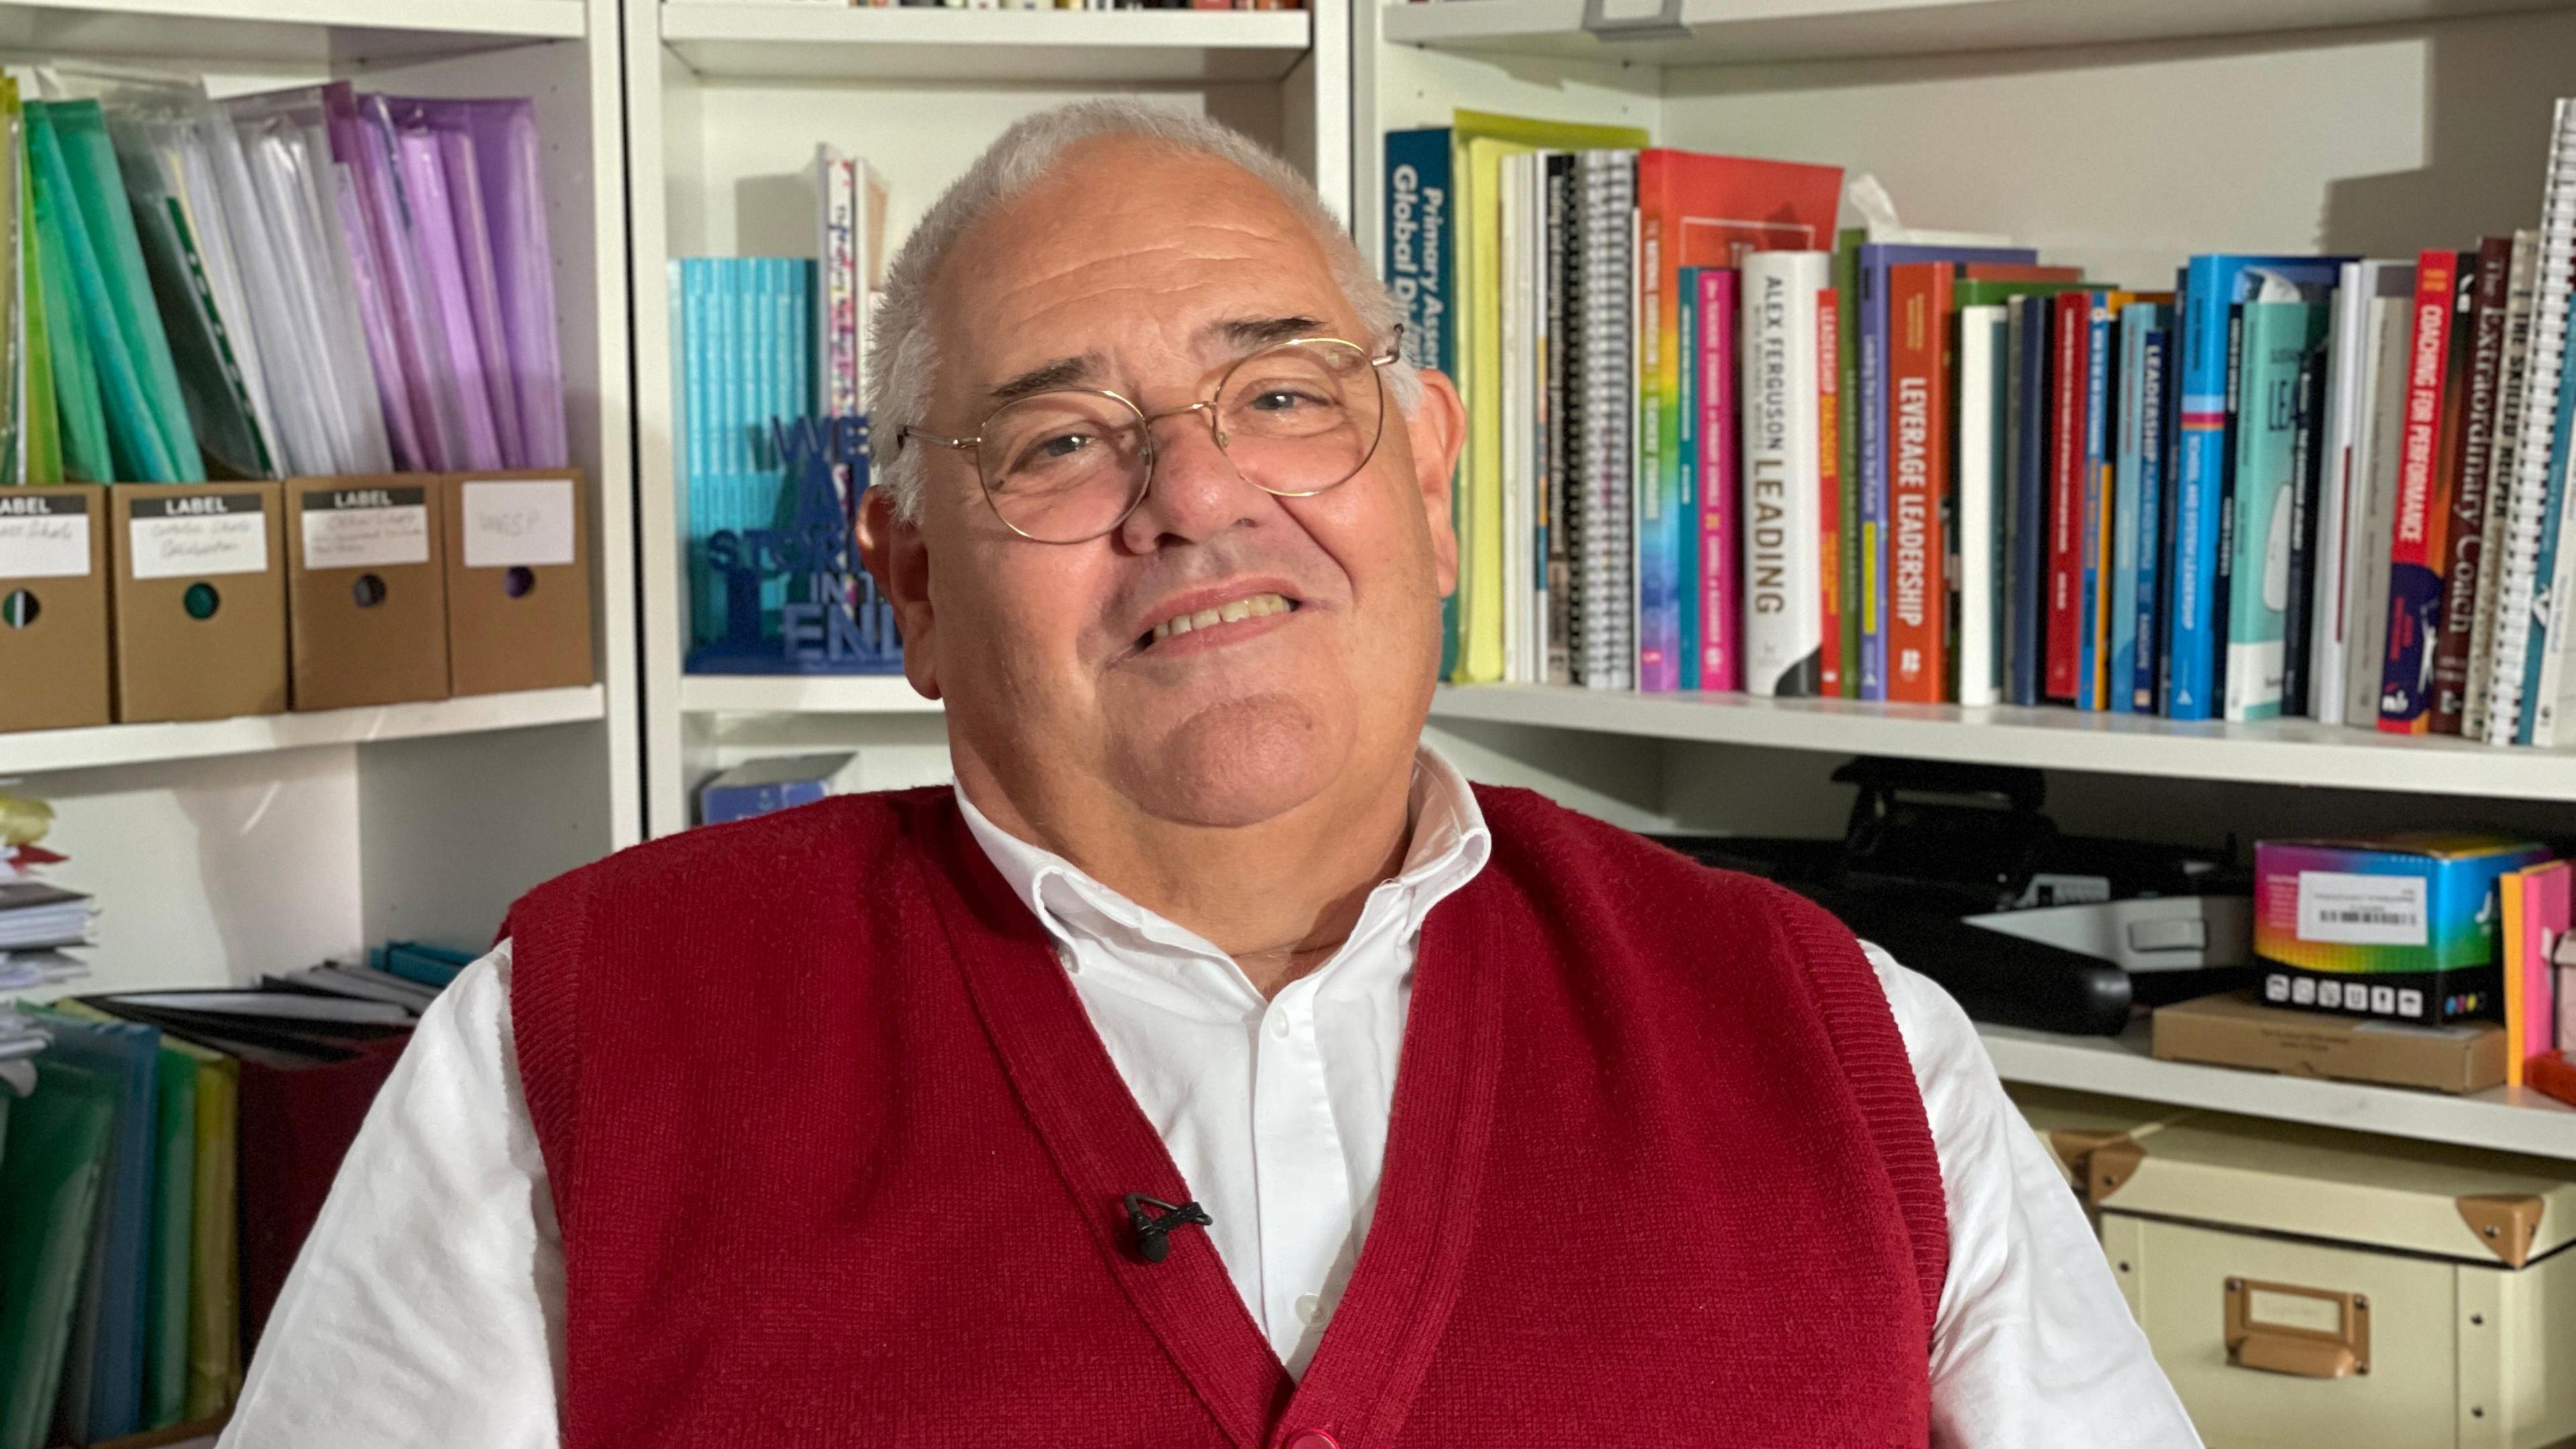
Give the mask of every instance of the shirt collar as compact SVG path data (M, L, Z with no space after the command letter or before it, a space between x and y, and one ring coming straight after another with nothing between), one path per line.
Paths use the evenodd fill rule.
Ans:
M1224 952L1198 935L1135 903L1052 852L1008 834L982 814L959 787L954 795L971 833L1010 890L1058 942L1068 948L1121 933L1144 937L1174 948L1223 958ZM1452 765L1426 745L1416 754L1409 796L1412 831L1402 872L1378 888L1402 892L1402 933L1408 939L1417 934L1431 909L1475 877L1491 856L1491 834L1472 790Z

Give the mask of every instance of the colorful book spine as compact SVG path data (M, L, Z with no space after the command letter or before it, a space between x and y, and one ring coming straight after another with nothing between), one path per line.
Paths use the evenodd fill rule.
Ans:
M1819 512L1821 659L1819 694L1825 697L1846 696L1847 672L1843 645L1846 610L1842 585L1844 574L1843 501L1846 490L1841 468L1843 422L1840 405L1841 366L1839 323L1844 310L1838 291L1829 287L1817 297L1817 331L1819 354L1816 385L1821 479L1817 495Z
M1701 499L1701 378L1697 342L1700 332L1700 269L1686 265L1677 272L1678 337L1678 467L1684 482L1679 525L1684 541L1682 567L1674 583L1679 597L1678 688L1687 692L1703 689L1701 583L1710 571L1700 542L1704 510Z
M2159 308L2159 325L2148 328L2142 340L2139 363L2143 376L2139 394L2142 411L2137 508L2141 538L2133 588L2135 614L2127 689L2131 712L2148 715L2157 712L2160 675L2163 566L2167 551L2172 443L2174 433L2170 311Z
M1636 689L1641 692L1671 692L1679 688L1680 497L1677 434L1665 430L1677 393L1677 379L1667 376L1666 363L1676 350L1673 329L1678 323L1664 285L1665 235L1662 213L1654 208L1664 189L1656 185L1646 156L1641 156L1637 183L1636 362L1635 548L1637 588Z
M2136 698L2132 683L2136 672L2138 611L2137 598L2144 552L2153 546L2144 541L2148 493L2143 474L2148 454L2145 431L2149 424L2145 354L2148 335L2160 317L2154 304L2142 303L2125 308L2118 319L2118 385L2117 432L2111 490L2112 537L2110 580L2109 708L2116 713L2136 713Z
M2441 439L2460 268L2455 253L2428 250L2419 254L2404 417L2404 439L2390 561L2388 629L2378 726L2384 732L2421 735L2430 729L2431 675L2439 626L2449 500L2443 489Z
M1818 499L1822 477L1817 377L1820 358L1817 297L1830 289L1830 257L1822 252L1756 252L1742 264L1741 330L1746 386L1744 401L1744 621L1745 689L1758 696L1813 696L1821 686L1821 603Z
M1405 314L1404 353L1417 367L1434 368L1456 377L1456 342L1449 320L1455 297L1451 194L1452 140L1449 127L1389 131L1385 144L1387 183L1384 235L1385 274ZM1454 678L1459 654L1458 594L1454 590L1442 599L1442 679ZM1452 486L1453 528L1461 523L1462 493Z
M2085 412L2078 637L2078 708L2107 711L2111 596L2108 568L2112 534L2111 475L2113 464L2111 404L2112 326L2113 311L2108 294L2094 293L2085 318Z
M2006 523L2007 544L2004 562L2006 700L2014 705L2035 706L2042 701L2047 634L2049 561L2051 556L2048 503L2053 475L2050 421L2054 396L2050 384L2054 339L2054 300L2046 296L2024 296L2011 302L2009 344L2014 353L2011 365L2010 511Z
M2323 306L2298 299L2297 288L2289 287L2286 299L2249 301L2242 311L2242 358L2234 471L2234 554L2231 563L2223 712L2230 721L2278 718L2283 712L2288 610L2298 506L2296 481L2297 441L2310 354L2323 342L2326 318Z
M1702 637L1699 686L1710 691L1743 688L1742 643L1736 602L1742 585L1738 561L1739 514L1738 463L1739 459L1736 334L1738 273L1730 268L1698 268L1696 363L1698 368L1700 523Z
M1837 396L1838 563L1839 581L1836 593L1840 633L1840 697L1857 698L1860 694L1862 555L1860 492L1860 417L1865 405L1860 381L1859 306L1859 253L1867 238L1866 229L1852 228L1838 233L1835 257Z
M1952 272L1949 262L1896 265L1889 270L1887 360L1888 397L1886 518L1885 699L1904 702L1941 703L1947 671L1945 642L1946 552L1942 515L1949 495L1950 380L1945 362Z
M2454 454L2456 483L2451 496L2439 635L2435 647L2430 733L2462 734L2467 710L2472 641L2476 630L2481 569L2488 530L2492 452L2500 377L2504 361L2506 320L2514 240L2507 236L2483 238L2468 287L2472 300L2467 344L2467 375Z
M2091 296L2078 292L2051 299L2050 464L2048 497L2044 698L2077 704L2082 687L2082 570Z

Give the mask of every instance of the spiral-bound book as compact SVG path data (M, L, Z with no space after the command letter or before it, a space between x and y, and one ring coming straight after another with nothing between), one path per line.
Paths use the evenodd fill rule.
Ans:
M2543 207L2538 292L2534 305L2519 420L2487 696L2487 741L2507 744L2532 738L2529 705L2536 703L2537 668L2550 635L2539 614L2549 603L2542 585L2543 538L2560 516L2569 423L2566 406L2576 395L2562 388L2571 296L2570 267L2576 264L2576 134L2576 100L2561 99L2555 110Z

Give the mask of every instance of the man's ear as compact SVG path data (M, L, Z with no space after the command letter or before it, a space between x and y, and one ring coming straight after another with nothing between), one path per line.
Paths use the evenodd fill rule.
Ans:
M859 556L882 596L892 605L902 636L905 675L917 692L932 700L942 697L937 681L935 620L930 597L930 558L917 524L898 518L890 491L879 486L863 490L853 532Z
M1432 539L1439 593L1447 597L1457 585L1459 544L1452 510L1452 491L1455 468L1464 443L1466 422L1464 406L1452 380L1438 370L1425 368L1419 372L1421 387L1416 408L1406 419L1416 477Z

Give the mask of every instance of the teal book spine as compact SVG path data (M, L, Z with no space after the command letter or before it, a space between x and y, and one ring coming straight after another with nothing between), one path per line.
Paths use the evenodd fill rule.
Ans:
M1698 361L1700 267L1685 266L1677 270L1677 295L1679 351L1676 450L1682 500L1677 514L1681 571L1676 587L1678 610L1678 688L1686 692L1702 689L1703 580L1706 563L1702 557L1699 490L1700 464Z
M117 324L105 276L83 219L81 202L46 107L29 107L30 114L44 119L28 128L30 159L40 197L50 197L50 211L61 223L47 239L58 243L71 289L69 325L81 328L96 372L108 443L108 472L90 481L176 482L176 468L162 446L134 359Z
M2285 630L2295 517L2294 462L2296 454L2303 362L2324 343L2328 318L2325 306L2301 300L2258 300L2245 303L2234 473L2234 513L2223 696L2223 717L2234 722L2280 717L2286 656Z

